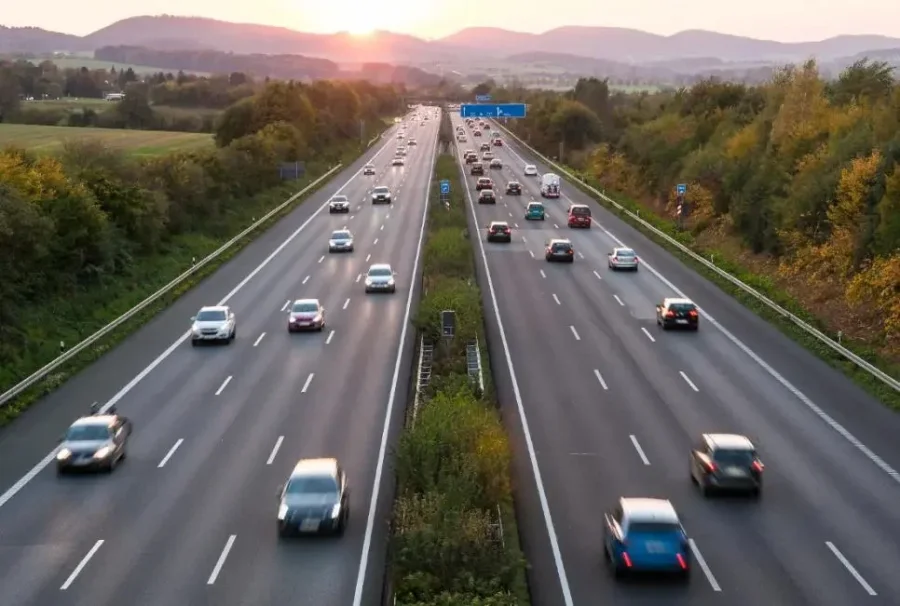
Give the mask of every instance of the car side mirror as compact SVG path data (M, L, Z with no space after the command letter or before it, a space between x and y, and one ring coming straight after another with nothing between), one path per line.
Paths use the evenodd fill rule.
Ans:
M190 318L191 322L197 321L196 320L196 316L193 316Z

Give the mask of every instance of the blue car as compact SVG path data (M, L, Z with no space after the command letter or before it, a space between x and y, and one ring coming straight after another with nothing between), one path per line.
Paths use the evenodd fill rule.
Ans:
M604 544L604 556L611 570L617 578L634 571L679 573L686 581L690 578L691 564L691 552L687 536L672 504L668 500L651 498L621 498L617 506L605 515Z

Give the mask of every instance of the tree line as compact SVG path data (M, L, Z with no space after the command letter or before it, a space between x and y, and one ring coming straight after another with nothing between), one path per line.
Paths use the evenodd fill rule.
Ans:
M715 249L738 243L743 249L739 260L778 284L837 333L860 338L896 358L900 349L900 89L888 64L863 59L843 71L833 82L823 79L814 61L781 69L764 85L751 86L708 79L689 88L651 94L624 95L612 92L604 79L581 79L573 90L563 94L500 88L486 82L477 92L490 90L497 101L528 101L529 117L508 125L545 155L561 158L591 181L641 203L674 222L677 205L675 184L687 183L687 215L682 225L698 245Z
M53 357L61 324L70 330L70 343L87 335L103 317L103 309L72 308L80 295L139 290L147 285L129 283L148 262L159 262L173 255L173 248L188 240L211 241L230 235L236 226L234 216L245 217L255 195L281 184L280 162L305 161L309 171L338 162L345 154L361 149L361 142L360 121L385 125L379 117L402 112L402 101L397 89L364 83L316 83L309 86L288 82L271 82L251 97L240 102L240 116L248 121L227 121L217 135L219 145L206 150L138 160L97 144L70 142L58 157L39 156L17 148L0 151L0 392Z

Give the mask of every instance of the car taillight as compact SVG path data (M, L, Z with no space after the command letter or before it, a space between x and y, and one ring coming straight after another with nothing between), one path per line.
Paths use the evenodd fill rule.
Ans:
M673 311L669 311L666 313L666 317L671 318L675 317L675 313Z
M759 460L753 462L751 466L753 470L760 473L764 470L764 466Z
M692 317L697 317L698 315L697 311L693 310L689 312L689 316Z
M630 557L627 553L628 552L622 552L622 558L627 568L631 568L632 567L632 563Z
M574 254L574 251L570 249L567 252L567 254L571 255Z
M706 461L705 460L704 465L709 472L715 472L716 470L716 466L714 462L710 461Z
M685 570L687 569L687 564L682 554L680 553L676 555L679 564L682 569Z
M618 258L617 257L613 257L612 260L613 263L617 263L618 262Z

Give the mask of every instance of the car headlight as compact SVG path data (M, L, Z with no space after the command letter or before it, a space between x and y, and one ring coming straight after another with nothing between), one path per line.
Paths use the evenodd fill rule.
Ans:
M56 459L60 461L66 460L71 457L72 454L70 450L66 448L62 448L57 454Z
M279 507L277 517L278 521L283 521L286 517L288 513L289 509L287 505L282 503Z
M336 244L337 243L333 240L330 240L329 243L329 247L334 247Z
M196 326L192 326L191 330L194 335L199 335L202 333L201 332L200 328Z
M339 503L333 506L331 513L331 517L332 519L337 518L340 513L341 508L341 504Z
M367 286L371 286L372 284L372 279L368 277L365 280L365 285Z
M229 329L229 327L227 326L223 326L218 329L218 334L224 334L228 333Z
M392 278L391 278L387 281L388 285L394 285L395 283L394 279Z
M109 446L104 446L95 452L94 458L101 459L105 458L112 452L112 448Z

